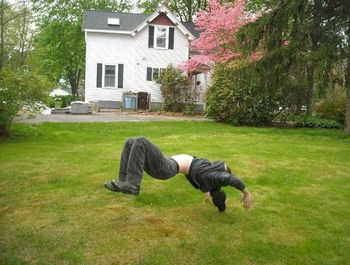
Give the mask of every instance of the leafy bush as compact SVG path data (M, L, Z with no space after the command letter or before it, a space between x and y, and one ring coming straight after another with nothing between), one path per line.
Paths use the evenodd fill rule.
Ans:
M183 111L186 105L186 101L188 100L189 82L186 76L184 76L180 70L172 66L168 66L167 68L163 70L158 80L161 86L161 91L164 99L163 106L164 110L166 111L179 112Z
M210 117L220 121L229 122L236 124L244 124L259 125L271 123L279 109L279 102L282 102L281 93L275 93L267 86L262 86L258 76L251 73L251 62L243 61L233 67L221 65L216 65L211 87L207 91L206 95L207 103L206 114Z
M271 123L282 113L286 115L301 113L303 112L303 106L306 106L309 81L306 78L300 75L297 69L290 68L290 61L293 56L292 50L281 48L269 54L267 54L260 60L256 62L249 61L248 59L235 60L224 65L216 64L211 86L206 92L207 103L206 112L208 116L217 120L238 124L257 125L267 125Z
M55 99L50 96L46 98L45 103L47 106L51 108L55 108Z
M303 128L323 128L334 129L338 129L342 128L342 124L338 122L335 120L326 119L318 117L312 116L295 116L290 119L294 122L294 127Z
M45 100L46 105L47 105L51 108L64 108L70 105L72 101L79 100L79 97L72 95L67 95L65 96L55 96L54 98L50 96Z
M195 110L196 106L195 105L193 102L187 102L183 111L183 114L191 116L191 115L195 115Z
M57 96L56 98L61 101L61 108L66 108L64 107L70 106L71 102L72 102L79 99L77 96L71 95L67 95L65 96Z
M346 97L345 93L340 95L336 95L328 98L320 102L315 106L315 110L320 117L328 119L333 119L340 123L344 125L345 124L346 102Z
M24 107L32 109L38 108L37 102L43 101L47 97L49 85L43 78L31 72L19 70L13 71L3 68L0 73L0 135L6 135L14 118L18 115L19 111Z

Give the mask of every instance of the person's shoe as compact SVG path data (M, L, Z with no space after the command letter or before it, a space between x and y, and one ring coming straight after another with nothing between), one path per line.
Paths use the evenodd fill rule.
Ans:
M121 192L121 191L116 185L113 181L110 183L105 183L104 186L106 188L109 190L116 192Z
M127 194L139 195L140 188L137 186L130 183L126 181L121 182L121 181L116 182L112 181L111 183L106 183L105 186L108 189L117 192L121 192Z
M215 192L212 197L212 200L215 206L218 208L219 212L224 212L226 208L226 204L225 203L226 199L226 195L224 191L217 191L219 192Z

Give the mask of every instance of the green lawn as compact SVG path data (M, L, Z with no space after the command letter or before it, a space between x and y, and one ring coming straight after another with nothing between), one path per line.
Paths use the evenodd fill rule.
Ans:
M344 136L341 131L325 130L234 127L212 122L183 122L46 124L32 126L18 125L13 126L13 136L0 142L0 264L209 264L350 264L350 138ZM225 160L233 170L248 186L253 196L254 208L246 212L239 203L241 194L232 188L225 188L228 197L226 213L219 213L214 206L203 201L203 194L193 188L181 174L167 181L161 181L145 176L139 196L114 193L104 189L103 183L114 178L118 170L121 147L127 137L142 135L159 145L167 155L187 153L215 160Z

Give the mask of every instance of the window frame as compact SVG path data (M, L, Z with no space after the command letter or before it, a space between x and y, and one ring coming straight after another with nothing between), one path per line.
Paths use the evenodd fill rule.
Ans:
M154 25L154 48L157 49L168 49L169 41L169 26L161 25ZM164 47L158 46L157 39L158 39L157 32L158 34L158 29L165 29L165 45Z
M103 67L103 87L106 88L116 88L116 80L117 72L117 68L116 66L118 65L112 64L104 64ZM106 83L106 76L109 77L112 75L106 75L106 70L107 66L113 66L114 68L114 83L113 81L114 85L112 86L107 86Z
M147 71L147 68L150 68L152 71L150 77L151 75L151 80L148 80L146 76L146 81L152 82L156 81L155 75L155 71L153 70L157 70L157 74L158 78L159 78L162 72L165 68L157 67L147 67L146 69Z

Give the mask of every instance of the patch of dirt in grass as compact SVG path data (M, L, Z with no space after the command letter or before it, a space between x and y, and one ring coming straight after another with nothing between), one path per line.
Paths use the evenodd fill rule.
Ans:
M115 212L124 212L126 207L118 204L114 204L116 205L111 205L107 207L109 209Z
M248 162L252 164L252 165L261 166L264 164L263 161L255 160L249 160Z
M182 234L180 230L176 229L176 226L167 224L164 220L155 216L145 216L144 218L146 222L152 226L152 227L157 233L158 234L164 237L176 237Z

